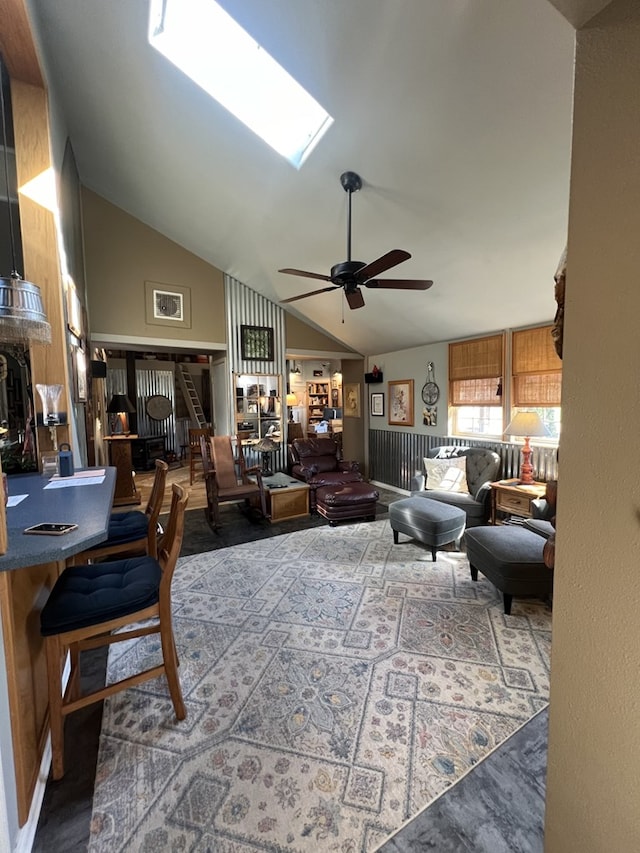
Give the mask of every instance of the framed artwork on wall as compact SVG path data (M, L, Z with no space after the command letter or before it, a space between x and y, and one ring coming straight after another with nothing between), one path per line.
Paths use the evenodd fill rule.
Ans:
M152 325L191 328L191 297L190 288L174 284L167 284L151 281L145 281L145 323Z
M372 393L370 396L370 412L371 416L384 416L384 393Z
M361 417L360 398L360 383L345 383L343 389L343 397L344 401L343 408L343 417Z
M272 327L241 325L241 358L245 360L253 360L274 361L274 331Z
M410 380L401 380L389 381L388 385L389 393L389 410L388 421L389 425L414 426L414 379Z

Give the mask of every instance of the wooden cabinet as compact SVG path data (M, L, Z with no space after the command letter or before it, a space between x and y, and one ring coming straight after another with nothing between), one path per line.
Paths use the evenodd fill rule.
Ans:
M323 420L324 409L332 405L331 400L330 380L315 380L307 383L307 425L310 430L314 425Z
M246 439L259 439L268 436L279 442L283 433L283 409L280 382L280 377L275 374L234 374L235 386L235 430Z

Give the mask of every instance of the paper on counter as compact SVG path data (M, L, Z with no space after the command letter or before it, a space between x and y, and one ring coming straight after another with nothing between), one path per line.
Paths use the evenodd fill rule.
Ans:
M7 507L12 507L16 506L23 500L28 497L27 493L22 495L10 495L7 503Z
M44 490L61 488L99 484L103 483L105 479L104 475L100 476L84 477L74 478L76 477L68 477L56 479L52 479L44 488Z

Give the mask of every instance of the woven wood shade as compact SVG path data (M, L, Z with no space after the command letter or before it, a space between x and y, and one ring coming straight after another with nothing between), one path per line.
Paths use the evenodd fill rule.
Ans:
M488 337L452 343L449 346L449 377L450 381L477 379L498 378L502 376L503 368L503 334Z
M498 383L503 374L503 362L504 340L503 334L453 343L449 345L449 397L451 406L502 406L502 397L497 395Z
M562 363L555 350L551 336L552 326L546 326L513 332L512 343L513 405L519 407L548 407L561 405Z

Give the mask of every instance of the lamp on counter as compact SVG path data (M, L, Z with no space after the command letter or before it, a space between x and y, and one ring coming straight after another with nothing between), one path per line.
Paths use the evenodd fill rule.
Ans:
M505 430L506 435L517 437L524 437L524 445L522 449L522 463L521 463L519 484L525 485L534 484L533 469L530 460L532 452L529 442L531 437L542 437L550 434L538 414L533 411L523 411L515 415Z
M286 404L288 408L288 419L290 423L294 423L294 419L292 407L297 406L298 402L295 393L289 392L286 396Z
M129 435L128 415L133 413L137 410L125 394L114 394L108 404L107 411L111 416L110 425L112 435Z
M262 455L262 476L272 476L273 472L269 464L269 455L279 448L279 444L267 437L264 437L255 444L253 449L263 454Z
M39 287L31 282L23 280L17 270L14 227L11 196L12 192L9 171L9 151L7 135L5 104L5 68L0 62L0 96L2 127L2 143L4 155L4 185L2 189L7 201L7 217L9 229L9 241L11 256L11 271L8 276L0 275L0 337L6 342L51 343L51 328L45 313Z

